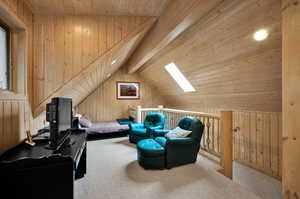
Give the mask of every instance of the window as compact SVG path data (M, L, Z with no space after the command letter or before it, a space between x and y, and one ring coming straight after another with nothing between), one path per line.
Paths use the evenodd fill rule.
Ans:
M182 89L185 92L194 92L195 90L194 88L186 78L177 67L175 64L176 63L171 63L167 65L166 64L165 68L169 73L172 77Z
M10 88L10 81L9 74L10 76L9 63L9 53L10 35L9 28L1 23L0 24L0 90L9 90Z

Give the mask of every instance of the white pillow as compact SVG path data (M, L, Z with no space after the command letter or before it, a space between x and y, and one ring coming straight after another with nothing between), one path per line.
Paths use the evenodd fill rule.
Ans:
M165 137L172 138L177 138L186 137L190 134L191 134L192 131L185 130L180 128L181 127L176 127L176 128L170 131L166 134L165 133Z
M80 117L79 122L80 125L84 127L89 128L92 126L92 122L87 118L85 116L81 116L83 117Z

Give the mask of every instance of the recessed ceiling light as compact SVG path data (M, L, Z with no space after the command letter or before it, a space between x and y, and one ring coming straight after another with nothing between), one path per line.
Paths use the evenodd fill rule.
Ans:
M117 61L117 59L116 59L112 61L111 64L112 65L116 63Z
M254 33L253 37L256 41L260 41L265 40L268 36L268 31L265 29L261 29L259 30Z

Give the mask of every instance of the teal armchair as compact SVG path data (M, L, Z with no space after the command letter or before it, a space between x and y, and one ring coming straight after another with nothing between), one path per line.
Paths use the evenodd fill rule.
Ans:
M129 127L130 127L129 140L132 143L136 143L141 140L146 139L151 137L151 132L155 130L163 129L164 127L165 121L165 117L163 114L159 113L148 113L145 118L144 123L136 124L130 124Z
M165 167L170 168L190 163L194 163L197 159L197 155L200 149L200 144L202 136L204 130L204 126L202 122L196 118L188 117L181 119L178 125L182 129L193 131L188 137L182 138L167 138L163 136L170 130L161 130L157 129L151 131L152 138L163 147L165 151Z

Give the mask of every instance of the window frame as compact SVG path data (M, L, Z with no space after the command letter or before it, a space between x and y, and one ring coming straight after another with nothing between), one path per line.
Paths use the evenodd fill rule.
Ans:
M0 19L0 27L5 30L7 34L6 35L6 42L7 50L6 48L7 54L7 89L4 89L0 88L0 91L11 91L11 63L10 57L11 59L11 40L10 42L11 36L11 31L8 25L5 23Z

